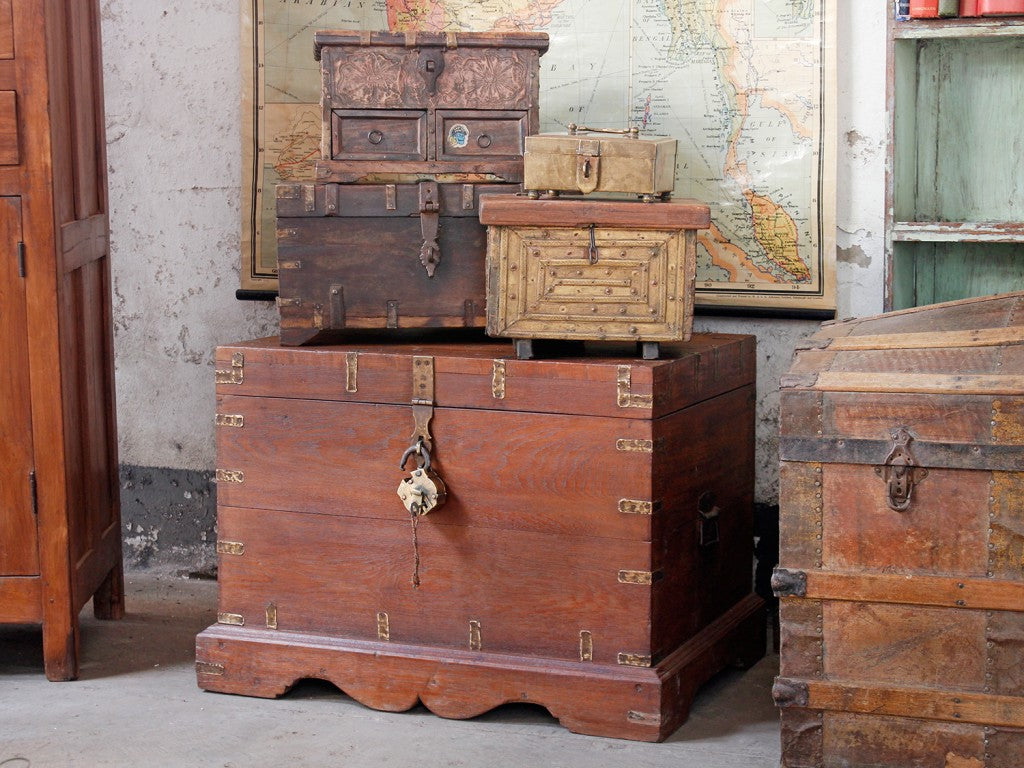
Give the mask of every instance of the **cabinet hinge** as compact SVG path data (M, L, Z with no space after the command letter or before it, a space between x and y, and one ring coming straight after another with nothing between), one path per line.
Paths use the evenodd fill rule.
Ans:
M17 245L18 271L19 277L24 278L27 276L26 269L26 250L24 241L19 241Z
M38 516L38 502L37 479L35 469L29 472L29 479L31 506L33 515Z

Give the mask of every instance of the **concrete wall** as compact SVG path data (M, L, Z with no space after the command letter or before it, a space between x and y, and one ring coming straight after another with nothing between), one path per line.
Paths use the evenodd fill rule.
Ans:
M213 349L217 344L276 333L276 312L270 304L235 301L238 280L240 143L239 137L238 0L180 0L174 4L139 0L102 0L118 405L127 562L134 564L179 563L198 571L213 564L214 510ZM886 3L839 3L839 54L838 287L840 318L881 312L883 269L884 80ZM808 321L697 318L696 329L754 333L759 340L758 500L771 502L777 494L778 377L788 368L795 342L818 326Z

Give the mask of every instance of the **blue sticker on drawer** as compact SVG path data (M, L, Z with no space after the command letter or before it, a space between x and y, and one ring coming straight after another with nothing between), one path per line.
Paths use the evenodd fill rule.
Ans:
M448 132L448 143L454 148L460 149L466 147L469 141L469 130L466 124L459 123L455 123L450 128Z

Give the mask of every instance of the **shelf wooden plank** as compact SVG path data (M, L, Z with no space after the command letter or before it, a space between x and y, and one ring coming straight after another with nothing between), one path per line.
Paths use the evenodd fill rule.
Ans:
M1024 222L894 222L891 230L893 242L965 242L1024 243Z
M893 26L893 37L897 39L971 38L978 38L1000 36L1024 36L1024 16L997 19L967 18L957 18L945 20L929 20L897 22Z

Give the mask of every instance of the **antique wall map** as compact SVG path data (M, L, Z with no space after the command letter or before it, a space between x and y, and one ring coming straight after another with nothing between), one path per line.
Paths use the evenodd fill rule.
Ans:
M276 290L274 185L280 181L311 180L320 142L319 69L313 58L312 34L317 29L347 29L448 31L535 30L550 34L550 50L541 60L541 130L562 132L567 123L618 128L634 123L649 135L670 135L680 140L675 196L696 198L712 206L712 228L701 235L698 254L697 305L751 309L829 311L835 307L835 0L315 0L242 0L243 119L242 288L252 290Z

